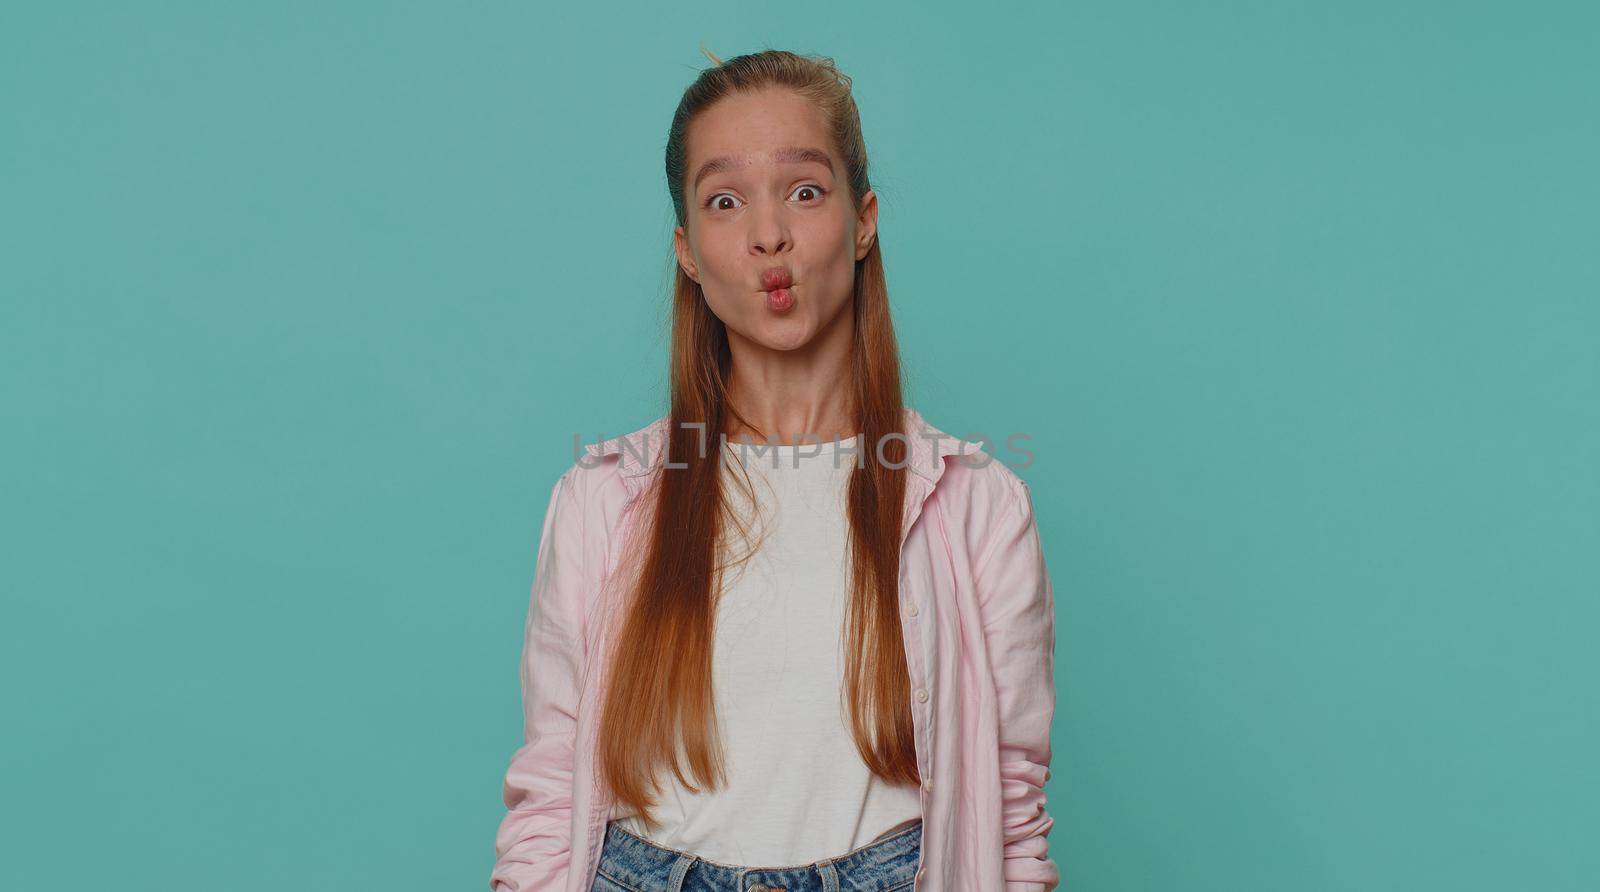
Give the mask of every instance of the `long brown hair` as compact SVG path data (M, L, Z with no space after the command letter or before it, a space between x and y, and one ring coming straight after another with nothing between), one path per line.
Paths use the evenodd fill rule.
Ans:
M615 797L653 824L657 769L665 763L689 790L720 786L726 781L720 737L715 730L712 665L716 604L727 562L717 548L735 515L722 483L722 438L731 418L757 430L726 399L731 360L724 324L710 311L699 285L678 266L674 286L670 367L670 407L664 445L673 467L660 470L639 498L628 593L609 666L598 736L599 771ZM890 784L918 783L909 689L898 604L898 574L908 458L905 428L898 349L891 322L880 243L876 239L856 266L854 286L853 402L863 461L849 475L847 501L850 584L843 635L847 657L843 695L857 748L872 773ZM679 225L689 226L685 195L687 130L697 114L728 94L772 87L787 88L814 102L828 123L857 208L870 188L867 155L849 78L829 58L769 50L735 57L703 71L684 93L671 123L665 161L667 181Z

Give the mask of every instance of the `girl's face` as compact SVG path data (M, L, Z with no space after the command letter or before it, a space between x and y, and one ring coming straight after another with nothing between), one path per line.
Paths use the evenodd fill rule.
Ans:
M846 172L819 111L787 88L729 95L706 109L689 125L685 191L687 224L674 229L674 247L681 268L700 285L712 312L725 324L730 335L776 350L793 350L808 344L848 309L853 298L855 264L868 253L875 235L877 211L875 193L867 192L858 211L850 197ZM789 300L780 289L775 299L768 293L786 281Z

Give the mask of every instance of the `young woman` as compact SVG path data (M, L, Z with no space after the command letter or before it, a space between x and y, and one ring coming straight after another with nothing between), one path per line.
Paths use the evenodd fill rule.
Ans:
M490 887L498 892L776 892L874 890L1046 892L1060 881L1046 844L1052 820L1045 810L1053 703L1054 604L1027 485L977 443L951 438L904 405L865 147L849 80L826 59L769 51L716 62L683 93L666 145L666 175L677 218L669 414L621 438L592 443L555 484L541 534L522 664L526 740L511 759Z

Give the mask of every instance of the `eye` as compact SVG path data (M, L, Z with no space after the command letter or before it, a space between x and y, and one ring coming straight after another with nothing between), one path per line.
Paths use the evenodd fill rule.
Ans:
M808 203L814 203L821 200L826 195L828 190L815 183L805 183L797 186L791 196L805 192L809 192L812 197L800 199ZM736 209L738 205L726 206L719 205L719 199L725 198L734 202L739 201L731 193L720 192L710 195L701 206L715 210L731 210Z
M814 194L815 198L811 201L820 201L823 195L825 195L827 190L823 189L820 185L809 183L798 186L793 194L797 194L803 191L808 191Z

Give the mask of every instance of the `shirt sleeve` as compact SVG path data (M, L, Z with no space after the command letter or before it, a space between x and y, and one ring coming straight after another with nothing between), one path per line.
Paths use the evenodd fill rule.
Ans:
M1054 662L1054 601L1028 486L1021 479L993 525L975 576L985 637L997 694L1005 892L1047 892L1060 884L1059 866L1049 857L1047 836L1054 822L1046 810L1045 782L1050 778L1051 732L1055 703Z
M541 892L564 888L571 865L571 826L577 708L582 662L580 587L585 576L582 514L574 472L570 469L555 483L546 512L537 551L535 575L525 622L520 671L524 724L523 743L514 753L504 778L503 799L507 809L495 837L496 861L489 880L491 892Z

